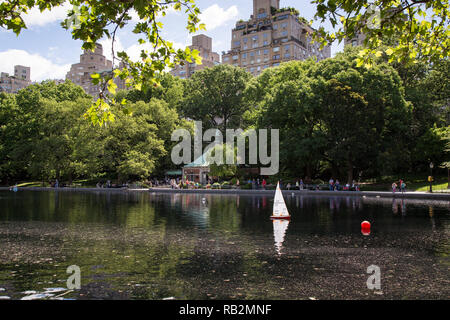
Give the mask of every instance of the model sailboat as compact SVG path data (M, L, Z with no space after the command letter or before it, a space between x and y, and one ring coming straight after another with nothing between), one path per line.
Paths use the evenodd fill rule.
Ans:
M273 212L273 216L272 214L271 219L279 219L288 220L290 219L290 215L287 208L284 198L281 191L279 183L277 185L274 201Z

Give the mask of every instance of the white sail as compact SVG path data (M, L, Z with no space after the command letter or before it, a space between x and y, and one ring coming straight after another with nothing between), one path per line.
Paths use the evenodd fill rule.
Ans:
M285 236L289 224L289 220L280 219L277 219L273 220L274 235L275 243L275 247L278 254L281 255L281 251Z
M277 185L274 201L273 212L273 217L276 218L285 218L290 217L290 215L286 206L285 201L280 188L279 183Z

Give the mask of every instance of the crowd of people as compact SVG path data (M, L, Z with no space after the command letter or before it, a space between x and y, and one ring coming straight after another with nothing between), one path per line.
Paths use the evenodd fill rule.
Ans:
M353 180L351 185L348 183L344 185L341 185L339 181L339 180L336 179L336 181L332 178L330 178L329 183L329 190L332 191L360 191L360 187L359 186L356 182L357 181Z

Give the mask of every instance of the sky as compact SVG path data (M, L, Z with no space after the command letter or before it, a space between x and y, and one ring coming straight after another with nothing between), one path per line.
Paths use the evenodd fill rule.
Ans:
M64 79L72 64L79 62L79 57L82 52L81 47L82 41L72 39L70 32L62 28L60 23L67 15L67 11L71 9L71 5L67 4L61 7L42 13L35 9L31 10L24 19L27 27L18 37L11 31L0 28L0 72L14 73L14 65L31 66L31 81L40 81L48 79ZM220 54L224 51L228 51L231 46L231 31L239 19L248 20L252 13L253 0L197 0L196 4L201 10L201 22L205 23L207 30L200 32L213 38L213 50ZM180 48L190 45L192 36L186 29L186 16L180 12L170 10L167 16L161 20L164 25L162 34L165 39L174 43L175 47ZM125 50L131 57L137 59L141 50L137 42L138 38L132 31L135 21L133 20L130 25L119 31L115 46L117 51ZM308 0L281 0L281 7L296 7L302 16L309 20L313 19L316 7ZM109 58L111 57L110 50L105 49L111 47L111 42L105 38L100 41L104 48L104 54ZM332 46L332 54L342 50L343 44L337 44ZM326 29L331 30L331 25L323 25ZM319 27L316 22L312 27Z

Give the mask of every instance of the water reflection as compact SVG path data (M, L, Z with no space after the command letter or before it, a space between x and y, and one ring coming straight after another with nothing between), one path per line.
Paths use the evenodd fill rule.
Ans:
M277 250L278 255L279 255L283 254L281 252L286 233L287 230L290 222L289 220L273 220L273 228L275 244L276 252Z
M322 284L317 270L336 262L350 274L354 271L352 261L359 263L362 258L360 248L365 245L372 247L365 254L387 257L386 265L405 264L397 270L410 270L415 262L427 263L433 259L409 258L401 254L429 254L429 239L450 232L450 206L448 202L429 202L413 200L348 197L325 197L305 195L289 196L285 199L293 220L271 221L273 196L241 195L130 193L36 192L22 191L17 193L0 193L0 288L6 288L5 295L15 299L24 297L20 293L30 289L42 294L47 288L63 286L67 278L66 269L68 265L79 265L82 270L86 296L92 298L109 298L105 292L127 292L126 296L114 296L120 298L158 299L168 297L195 299L215 297L229 299L238 293L250 299L295 298L300 289L295 284L311 285L310 273ZM373 223L372 236L367 238L361 236L361 223L364 219ZM409 249L422 241L428 245L417 250ZM289 270L290 281L286 281L284 272L273 276L280 270ZM448 246L443 242L439 247L443 255L448 252ZM328 280L336 280L330 272ZM285 286L287 291L282 292L278 289ZM435 268L431 261L427 268Z

